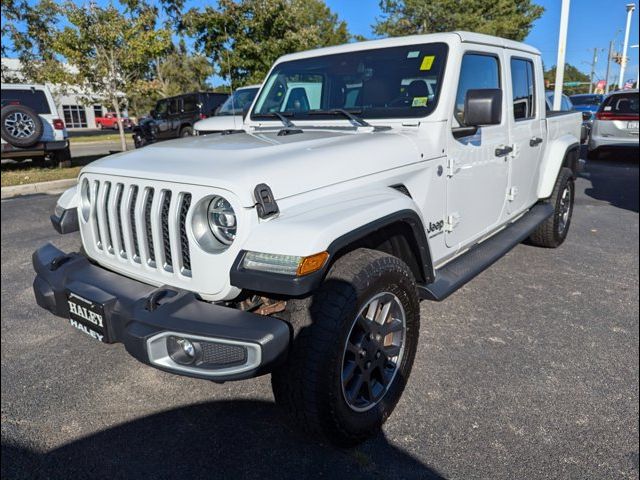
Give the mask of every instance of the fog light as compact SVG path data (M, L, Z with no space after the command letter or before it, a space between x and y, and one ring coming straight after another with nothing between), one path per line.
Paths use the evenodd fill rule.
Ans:
M196 361L199 351L198 344L192 342L188 339L174 336L169 336L167 339L167 350L171 359L180 364L185 365L191 365Z

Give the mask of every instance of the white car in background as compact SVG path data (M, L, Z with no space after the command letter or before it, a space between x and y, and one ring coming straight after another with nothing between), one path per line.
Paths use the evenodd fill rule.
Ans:
M236 89L221 106L217 113L213 116L199 121L194 124L195 135L203 135L211 133L217 133L228 130L236 130L241 128L243 123L243 109L251 105L261 85L252 85Z
M639 148L639 93L637 89L614 92L604 99L595 115L589 141L589 157L595 159L603 149L625 148L626 149Z
M63 120L59 116L51 93L45 85L29 84L9 84L3 83L1 91L1 158L19 161L31 159L33 164L41 164L48 159L54 166L70 159L68 136Z

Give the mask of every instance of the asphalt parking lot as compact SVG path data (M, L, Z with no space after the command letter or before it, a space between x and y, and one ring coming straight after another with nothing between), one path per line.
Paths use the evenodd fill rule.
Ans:
M104 346L70 328L65 321L37 308L32 293L31 252L47 240L66 250L79 248L78 235L58 236L48 223L56 198L43 195L2 201L2 300L1 339L2 478L186 478L385 478L532 479L561 478L638 478L638 261L639 170L637 158L615 156L599 162L590 162L578 182L574 219L567 242L555 251L522 245L443 303L422 303L421 343L407 390L380 436L353 450L338 450L302 437L283 426L274 405L268 377L222 385L174 376L146 367L128 356L120 345Z

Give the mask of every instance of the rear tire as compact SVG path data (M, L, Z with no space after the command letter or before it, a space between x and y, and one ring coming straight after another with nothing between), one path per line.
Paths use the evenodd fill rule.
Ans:
M14 146L24 148L32 146L38 142L42 136L43 132L43 126L41 118L33 109L23 105L9 105L2 107L0 117L0 127L2 139Z
M537 246L548 248L557 248L564 242L567 236L571 222L573 210L575 193L575 185L572 171L568 168L562 168L559 174L551 196L546 202L554 206L554 214L537 227L537 228L529 238L530 243Z
M185 126L187 127L184 127L180 130L179 137L185 137L192 136L193 134L193 130L191 127Z
M359 249L344 255L333 265L322 286L309 298L288 301L284 317L291 325L293 334L292 345L286 362L275 369L272 375L272 385L276 403L284 410L294 426L312 435L318 435L338 446L353 446L376 434L393 411L403 391L411 371L419 336L419 301L414 278L408 266L396 257L375 250Z

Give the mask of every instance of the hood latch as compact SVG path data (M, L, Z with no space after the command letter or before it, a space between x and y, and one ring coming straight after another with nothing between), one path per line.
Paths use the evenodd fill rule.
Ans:
M254 192L255 199L257 203L257 211L259 218L264 219L271 217L279 213L279 209L272 192L269 186L265 184L260 184L255 187Z

